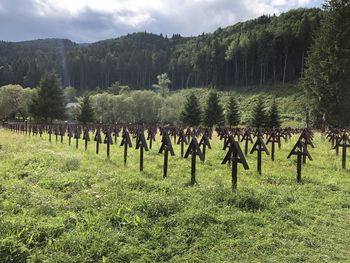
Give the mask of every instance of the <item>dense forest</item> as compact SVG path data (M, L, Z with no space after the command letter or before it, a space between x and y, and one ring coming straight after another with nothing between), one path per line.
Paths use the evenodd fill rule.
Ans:
M183 37L177 34L171 37L146 33L136 33L114 39L105 40L91 44L79 44L63 39L51 39L17 42L0 42L0 86L11 83L18 84L27 87L37 87L41 77L45 71L54 71L58 73L64 86L73 86L81 93L86 90L90 90L98 88L105 89L117 81L123 85L127 85L133 89L150 88L157 82L157 75L167 72L172 83L170 88L175 89L213 85L218 87L231 86L257 85L269 83L294 81L300 77L304 69L304 63L307 51L311 44L313 32L319 27L324 11L317 9L296 9L277 16L262 16L253 20L218 29L213 33L203 34L196 37Z

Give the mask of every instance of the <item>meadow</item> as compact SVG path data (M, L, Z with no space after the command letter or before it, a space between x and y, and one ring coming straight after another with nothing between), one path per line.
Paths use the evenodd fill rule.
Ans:
M350 262L350 172L341 169L341 157L336 155L323 135L316 133L314 141L316 148L309 150L314 160L303 166L301 184L296 183L296 158L286 159L296 140L297 135L277 149L274 163L263 154L262 177L256 172L256 154L246 156L251 170L246 171L239 165L238 186L237 192L232 192L230 166L220 164L226 153L222 148L223 142L214 137L211 143L213 148L208 150L205 163L197 162L197 185L190 186L190 159L180 159L180 146L174 145L176 157L169 157L168 178L163 179L163 156L158 153L160 142L159 136L150 152L145 152L144 171L139 173L139 151L130 148L127 166L123 165L123 148L118 145L111 145L111 159L106 159L106 145L101 145L100 154L96 156L94 142L90 142L86 152L82 140L77 150L73 144L69 146L66 137L63 144L54 140L50 143L46 134L41 138L12 133L0 128L0 262L312 262Z
M284 85L278 84L273 85L269 84L269 85L241 87L230 87L220 91L218 93L221 102L224 107L228 104L229 98L231 95L235 98L239 106L239 111L241 119L240 124L244 126L249 126L253 109L257 102L259 97L262 97L267 111L273 102L274 101L277 103L282 127L294 127L303 128L305 125L305 96L303 91L297 83L292 83ZM208 88L193 88L189 89L184 89L171 93L171 95L177 95L177 98L182 97L187 98L191 93L195 93L202 105L206 105L208 94L211 90ZM173 109L174 113L177 109Z

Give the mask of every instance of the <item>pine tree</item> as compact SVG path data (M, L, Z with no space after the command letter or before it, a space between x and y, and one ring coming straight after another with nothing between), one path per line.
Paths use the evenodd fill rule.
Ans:
M40 82L40 86L37 97L33 99L33 103L30 106L30 111L33 116L44 119L46 124L50 118L51 123L55 119L63 119L65 116L65 100L62 89L60 86L60 81L55 73L45 73L42 77Z
M227 124L230 126L237 126L240 122L240 117L238 109L238 105L236 101L233 96L231 96L226 110L226 116Z
M261 128L266 127L268 123L267 119L268 117L266 113L264 103L262 97L259 97L259 98L256 104L253 109L252 116L250 124L252 127Z
M181 114L181 119L184 124L191 126L196 126L200 125L201 121L201 109L199 103L198 98L192 93L187 99L184 110L183 111Z
M78 117L78 121L84 124L88 123L92 123L94 120L94 115L93 110L91 106L89 97L87 96L85 96L81 104L81 112Z
M225 121L223 111L223 109L219 102L219 98L216 92L215 91L211 91L208 96L207 103L204 116L204 124L209 127L213 127L215 125L223 125Z
M277 105L275 101L274 101L270 108L269 113L269 119L268 117L269 124L267 126L271 128L276 128L280 127L280 119Z
M310 50L306 65L305 73L302 80L302 84L307 96L308 105L311 110L311 117L315 126L320 126L326 124L334 126L348 126L350 123L350 105L349 101L350 95L350 0L329 0L324 7L326 10L324 19L319 30L316 35L314 43Z

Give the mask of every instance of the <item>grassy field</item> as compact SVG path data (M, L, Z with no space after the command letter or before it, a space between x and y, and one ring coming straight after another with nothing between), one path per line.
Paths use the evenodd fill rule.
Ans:
M225 154L217 137L212 142L213 149L207 152L206 162L197 164L197 186L190 187L190 160L180 160L179 147L175 146L176 157L169 158L169 178L162 179L162 156L158 154L159 140L151 151L145 153L145 165L143 173L138 172L139 156L136 150L130 150L127 168L123 166L123 149L116 145L112 145L110 162L105 155L105 145L102 146L100 155L94 154L94 144L90 143L88 151L84 152L82 140L78 151L73 146L69 147L66 138L63 144L48 141L47 137L28 137L0 129L0 262L350 262L350 172L341 170L341 157L337 157L327 141L319 134L314 135L316 148L310 150L314 160L302 168L303 184L297 184L295 180L296 170L295 158L288 160L286 158L296 139L283 143L282 150L277 150L275 162L271 162L269 157L263 156L263 176L259 176L256 171L256 156L247 156L251 170L245 171L239 166L238 191L233 194L230 187L230 166L220 164Z

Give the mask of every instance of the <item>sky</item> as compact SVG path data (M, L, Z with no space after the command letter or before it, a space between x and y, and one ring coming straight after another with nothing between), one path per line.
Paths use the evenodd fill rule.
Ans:
M321 7L324 0L0 0L0 40L9 41L19 41L43 38L66 38L78 43L90 43L105 39L113 38L133 32L149 32L171 36L173 34L180 34L184 36L193 36L214 31L219 27L223 27L260 16L264 14L279 14L292 8L305 7Z

